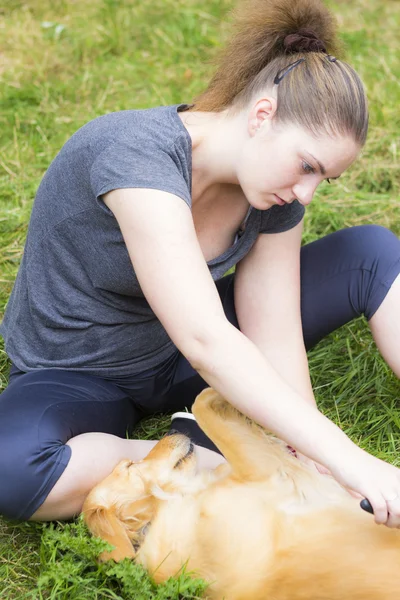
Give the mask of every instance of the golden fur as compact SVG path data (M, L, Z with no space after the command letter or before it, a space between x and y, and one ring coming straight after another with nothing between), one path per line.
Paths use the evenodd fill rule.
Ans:
M123 460L109 476L92 490L83 507L84 517L90 530L116 547L102 559L132 557L147 569L157 583L179 573L184 563L188 572L209 582L206 597L215 600L393 600L400 598L400 531L376 525L372 516L361 510L358 501L353 498L332 478L312 470L290 454L282 443L270 436L238 412L213 390L207 389L198 396L193 408L198 423L224 454L229 462L213 471L196 473L196 459L187 437L177 434L162 439L144 460L138 463Z

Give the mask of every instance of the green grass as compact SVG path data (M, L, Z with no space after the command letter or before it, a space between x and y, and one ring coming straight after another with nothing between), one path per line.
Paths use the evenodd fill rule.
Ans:
M20 261L33 197L46 167L69 136L85 122L105 112L180 102L190 102L203 88L212 70L209 63L228 31L227 14L232 2L225 0L90 0L4 0L0 7L0 314L5 306ZM339 19L349 61L356 67L366 84L371 108L371 127L368 142L361 158L335 185L324 185L307 212L304 239L305 243L340 228L363 223L381 223L400 235L400 109L400 4L394 0L331 0L329 4ZM187 575L156 590L142 571L131 564L100 566L93 560L99 546L89 539L80 522L53 526L28 523L14 524L0 519L0 597L9 599L36 598L66 599L103 598L167 599L198 598L202 588L198 582L187 584ZM365 323L361 318L331 335L310 352L310 366L317 399L324 413L340 425L359 444L377 456L400 465L400 384L380 357ZM141 438L159 437L166 429L168 418L147 420L137 432ZM0 347L0 390L7 386L8 360Z

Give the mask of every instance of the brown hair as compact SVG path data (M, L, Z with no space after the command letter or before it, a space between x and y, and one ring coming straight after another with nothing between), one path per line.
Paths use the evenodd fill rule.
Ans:
M290 122L303 126L316 135L322 132L333 134L351 135L361 147L366 141L368 125L368 111L365 90L359 77L350 65L333 57L342 54L336 31L335 18L320 0L244 0L235 11L234 33L220 57L219 66L207 89L196 99L194 110L219 112L228 108L234 110L243 108L259 93L273 86L278 74L286 73L278 82L278 106L275 118L277 123ZM290 65L302 58L298 65L289 70Z

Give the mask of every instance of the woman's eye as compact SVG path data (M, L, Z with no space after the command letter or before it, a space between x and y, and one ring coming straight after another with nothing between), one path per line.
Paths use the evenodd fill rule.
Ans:
M305 162L303 162L302 165L303 171L306 173L315 173L315 169L309 164Z

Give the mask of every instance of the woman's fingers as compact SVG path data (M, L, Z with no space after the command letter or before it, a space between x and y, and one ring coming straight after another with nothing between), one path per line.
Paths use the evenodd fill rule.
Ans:
M372 507L375 521L378 524L387 524L388 518L389 516L387 504L383 496L378 494L377 495L374 489L374 493L369 493L368 499Z
M364 498L368 500L373 510L374 517L376 524L384 524L392 528L400 528L400 470L392 465L374 457L366 453L363 458L366 459L357 465L353 465L355 470L351 486L352 490L361 494ZM349 479L351 474L346 473L346 483L350 483Z
M375 521L379 524L384 524L391 528L400 528L400 519L399 515L400 511L400 497L396 494L392 494L386 502L383 496L381 500L374 503L365 498L361 504L361 507L368 512L372 512L375 517ZM377 515L377 510L381 511ZM378 506L378 509L375 507Z
M369 500L373 508L376 523L385 525L391 528L400 528L400 497L394 493L387 496L386 500L383 496L378 500Z
M387 504L389 516L388 520L386 524L392 528L400 528L400 495L396 493L392 495L388 500L387 498Z

